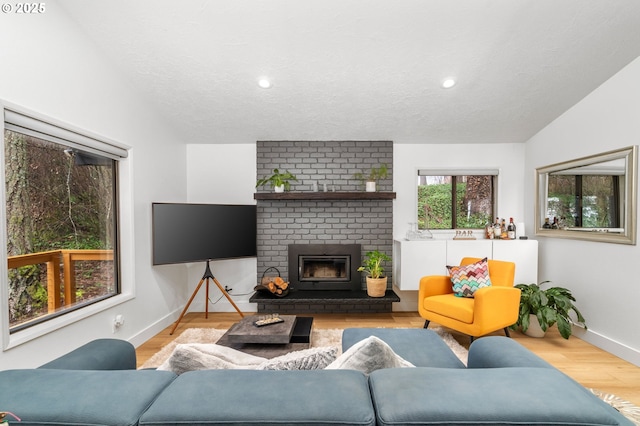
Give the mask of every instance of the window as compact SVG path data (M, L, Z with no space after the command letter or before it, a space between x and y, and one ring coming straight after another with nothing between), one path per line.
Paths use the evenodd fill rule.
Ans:
M417 187L418 195L418 229L475 229L484 228L486 224L492 222L495 210L495 191L497 176L497 171L450 172L419 170Z
M13 333L111 297L120 293L118 243L118 159L126 156L126 150L98 139L7 109L5 113L4 150L5 195L8 277L2 283L8 287L8 300L9 332Z
M620 177L616 175L576 175L550 174L548 184L548 219L553 222L552 227L601 228L621 228L621 192Z

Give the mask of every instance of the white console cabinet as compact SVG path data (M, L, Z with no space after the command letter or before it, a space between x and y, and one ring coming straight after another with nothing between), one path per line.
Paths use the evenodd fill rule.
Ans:
M537 283L538 269L538 242L534 240L483 240L436 240L418 241L394 240L393 253L393 283L401 290L418 290L420 278L427 275L449 275L445 265L458 265L463 257L475 257L511 261L516 264L515 283Z

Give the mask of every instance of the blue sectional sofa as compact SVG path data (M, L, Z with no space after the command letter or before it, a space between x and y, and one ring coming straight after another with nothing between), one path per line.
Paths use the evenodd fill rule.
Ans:
M568 425L633 425L626 418L580 385L514 341L505 337L487 337L476 340L471 346L466 368L433 331L422 329L383 329L351 328L343 332L343 350L372 335L384 340L397 354L413 364L416 368L391 368L374 371L369 376L354 370L265 371L247 370L209 370L188 372L178 376L168 371L136 370L135 350L127 342L111 339L96 340L36 369L10 370L0 371L0 410L10 411L21 417L24 425L337 425Z

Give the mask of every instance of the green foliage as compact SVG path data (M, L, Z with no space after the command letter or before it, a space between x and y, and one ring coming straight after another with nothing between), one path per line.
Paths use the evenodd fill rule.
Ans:
M279 186L284 185L285 190L289 191L290 187L290 181L298 181L295 175L294 175L288 171L280 172L277 168L273 170L273 174L258 180L256 184L256 188L269 184L274 188Z
M354 177L359 180L364 184L366 182L377 182L381 179L387 178L388 173L388 168L387 164L382 164L376 168L375 167L370 170L368 174L358 173L354 174Z
M418 185L418 229L452 229L452 214L451 203L452 197L450 184L427 185ZM456 193L458 217L456 219L456 228L465 229L480 229L484 228L487 222L491 222L491 215L488 213L473 213L467 218L464 203L466 188L466 183L458 183L456 186Z
M38 310L48 306L48 293L47 289L38 282L35 286L31 287L29 291L30 291L32 303L32 309Z
M382 277L384 273L384 269L382 265L382 261L391 261L391 258L387 255L377 250L366 252L364 261L364 265L359 267L358 270L360 272L364 272L373 279Z
M560 287L552 287L546 290L541 289L542 285L551 281L545 281L539 284L518 284L514 287L521 289L521 296L518 321L510 328L515 329L520 326L523 331L528 330L530 319L529 314L536 315L542 330L545 331L550 327L557 323L558 329L563 338L568 339L572 332L569 314L571 310L575 313L578 323L582 325L586 328L585 319L574 304L575 300L571 293L568 289Z
M112 249L111 244L98 236L91 234L84 233L77 235L70 234L66 235L56 235L47 233L43 233L34 237L33 245L34 247L34 252L40 252L54 250L87 250L108 249Z

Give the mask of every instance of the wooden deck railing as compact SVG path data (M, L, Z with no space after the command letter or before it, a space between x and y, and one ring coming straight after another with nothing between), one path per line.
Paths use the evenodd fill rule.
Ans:
M52 251L42 252L8 257L8 268L12 269L30 265L46 264L47 274L48 312L53 313L62 306L61 289L64 288L64 299L65 305L69 306L76 302L76 292L75 261L113 261L113 250L57 250ZM63 277L61 280L61 266L62 265Z

